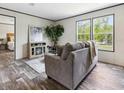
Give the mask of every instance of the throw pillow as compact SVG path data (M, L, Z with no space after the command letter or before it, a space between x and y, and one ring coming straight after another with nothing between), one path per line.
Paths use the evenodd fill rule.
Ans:
M62 59L65 60L67 59L69 54L73 49L72 45L70 43L66 43L63 49L61 56Z
M91 46L90 45L87 41L86 41L81 42L84 43L86 48Z
M85 48L85 43L81 42L83 43L80 43L81 47L84 48Z
M78 43L71 45L73 46L73 50L76 50L81 49L85 47L85 44L83 43Z
M64 46L62 45L57 45L56 48L56 52L58 56L61 56L63 49Z

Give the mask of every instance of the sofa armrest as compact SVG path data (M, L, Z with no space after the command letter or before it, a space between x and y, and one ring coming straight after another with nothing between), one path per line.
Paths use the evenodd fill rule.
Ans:
M89 48L82 48L84 49L77 50L72 52L72 53L74 56L73 65L79 65L80 67L81 64L85 66L87 70L90 65L91 65L90 62L91 58L90 60L90 56L89 52L90 54Z
M90 57L89 52L89 48L82 48L84 49L77 50L72 52L73 56L74 54L73 68L73 88L75 88L79 83L82 79L85 74L88 70L91 64L90 63Z
M50 61L54 62L58 62L59 59L60 61L60 56L58 56L54 54L46 54L45 57L45 62L52 62Z
M62 60L59 56L53 55L45 55L45 64L46 74L60 83L64 85L69 88L72 88L72 77L73 79L72 74L72 65L73 61L72 63L73 59L73 55L74 54L70 53L67 60Z
M44 61L45 59L45 70L47 75L50 75L55 76L55 74L58 74L56 70L58 70L58 67L60 63L60 59L61 60L59 56L56 55L46 54L45 57Z

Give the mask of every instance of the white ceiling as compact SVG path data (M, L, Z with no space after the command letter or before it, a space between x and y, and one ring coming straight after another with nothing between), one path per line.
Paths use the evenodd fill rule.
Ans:
M115 5L115 3L32 3L35 5L33 5L30 3L0 3L0 7L2 7L18 11L30 14L41 17L53 20L57 20L72 16L77 15L83 13L84 13L98 9L110 6Z

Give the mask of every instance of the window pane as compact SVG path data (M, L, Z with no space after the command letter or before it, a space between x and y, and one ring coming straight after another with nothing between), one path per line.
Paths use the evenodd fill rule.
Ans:
M93 19L93 33L94 39L97 43L98 44L98 48L102 50L106 50L113 51L113 15L109 15L111 16L106 16Z
M81 21L77 22L77 37L78 41L85 41L90 40L90 20L83 20L85 21Z

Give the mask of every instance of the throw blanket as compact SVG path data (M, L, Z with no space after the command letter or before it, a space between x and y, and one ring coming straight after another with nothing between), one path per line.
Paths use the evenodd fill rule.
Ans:
M88 41L88 42L90 46L90 51L91 63L91 65L94 58L96 55L95 42L93 41Z

